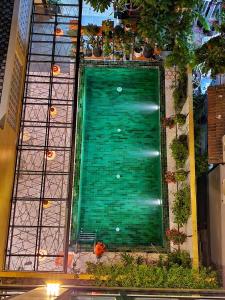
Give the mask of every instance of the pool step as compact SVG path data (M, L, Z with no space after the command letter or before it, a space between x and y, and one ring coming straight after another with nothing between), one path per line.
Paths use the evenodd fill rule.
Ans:
M76 252L81 252L82 250L82 249L81 245L85 246L89 245L90 246L91 244L91 249L88 250L90 250L94 249L96 241L96 233L86 232L81 231L79 234L76 244ZM87 247L84 247L86 251L87 251Z

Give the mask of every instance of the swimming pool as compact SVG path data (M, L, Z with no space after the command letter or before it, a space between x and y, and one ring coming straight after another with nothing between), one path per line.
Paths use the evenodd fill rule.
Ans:
M74 193L73 220L73 236L77 236L80 230L84 232L96 232L98 238L104 241L108 247L133 247L154 245L163 246L163 211L161 141L160 110L160 72L158 67L115 67L85 66L83 70L80 88L79 118L78 123L76 153L76 168Z

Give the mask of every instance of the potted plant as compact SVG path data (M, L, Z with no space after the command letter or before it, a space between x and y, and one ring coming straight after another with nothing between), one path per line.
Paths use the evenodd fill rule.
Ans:
M165 173L165 181L168 183L176 183L175 174L174 172L168 171Z
M143 52L143 56L146 58L152 58L154 53L154 48L149 44L145 44L144 47Z
M122 60L123 56L123 52L117 51L113 53L115 54L114 55L115 59L119 61Z
M88 57L91 57L92 55L92 49L91 49L89 44L88 43L86 49L85 47L85 51L84 55Z
M134 56L137 58L141 57L143 53L143 49L140 43L135 43L134 46Z

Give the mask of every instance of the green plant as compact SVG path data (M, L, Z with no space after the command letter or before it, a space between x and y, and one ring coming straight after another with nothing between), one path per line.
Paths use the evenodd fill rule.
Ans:
M208 172L208 157L207 153L203 154L201 154L197 152L195 156L195 160L196 174L197 177L200 177L204 174Z
M126 253L122 253L121 255L121 259L122 263L126 266L133 264L135 260L134 257L129 254L125 252Z
M188 186L185 186L185 187L179 190L175 193L175 200L174 200L172 209L174 216L174 221L178 226L182 226L187 223L188 220L191 212L190 207L190 190Z
M186 180L188 172L182 169L178 170L177 170L174 175L176 181L178 182L182 182Z
M203 268L198 271L175 264L167 268L163 266L156 266L143 264L137 265L133 264L125 266L121 262L110 264L98 263L96 264L88 262L87 265L87 272L94 276L95 284L98 285L108 287L123 287L146 288L189 288L202 289L206 288L210 289L219 287L217 276L216 272L212 271L209 269ZM183 261L187 261L186 257Z
M124 28L122 26L118 25L116 27L115 25L114 32L114 37L117 38L123 38L125 33Z
M186 120L186 115L179 113L180 114L176 114L174 119L176 124L180 125L178 126L183 126L185 124Z
M168 240L173 242L174 244L179 246L185 242L187 238L187 235L183 232L177 229L173 228L174 229L170 229L166 230L166 236L168 239Z
M89 36L90 37L97 36L99 34L100 30L100 29L97 25L93 24L89 24L83 28L84 34L85 35Z
M168 267L171 267L175 265L180 266L182 266L184 268L191 268L191 260L189 252L188 252L184 250L176 250L176 251L169 253L167 258L167 262L166 262Z
M200 48L195 50L196 58L196 63L198 64L202 64L203 66L203 73L208 73L211 69L211 75L214 76L225 73L225 39L223 35L221 35L215 37L211 39L205 44Z
M109 37L108 39L107 35L104 41L103 48L103 53L105 57L107 57L111 55L112 53L112 46L111 48Z
M176 112L176 114L179 114L182 109L185 102L186 102L187 96L187 76L186 69L180 69L178 72L178 76L177 80L176 85L173 92L174 106L174 108Z
M170 146L170 147L172 151L172 155L176 162L176 164L178 168L182 168L183 167L188 156L188 149L187 142L187 138L186 136L180 136L179 138L175 138L172 142ZM185 142L185 137L186 137L186 141Z

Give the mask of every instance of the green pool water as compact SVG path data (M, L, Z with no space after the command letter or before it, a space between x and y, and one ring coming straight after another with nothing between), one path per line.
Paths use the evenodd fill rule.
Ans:
M77 144L77 155L79 163L79 172L76 173L75 188L76 193L74 202L73 217L73 231L75 236L81 229L85 232L97 232L97 237L105 242L108 246L131 247L155 245L163 246L163 227L161 165L160 97L160 77L158 68L100 67L84 67L80 105L80 111L82 111L81 124L78 134L80 141L80 150ZM117 91L118 86L122 88L122 92Z

